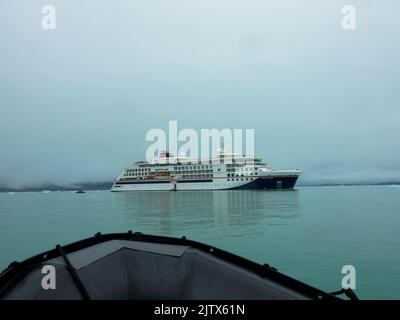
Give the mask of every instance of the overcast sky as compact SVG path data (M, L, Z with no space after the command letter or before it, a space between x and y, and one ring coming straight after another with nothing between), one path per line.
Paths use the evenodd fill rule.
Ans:
M0 6L0 185L19 186L46 182L67 183L82 181L102 181L116 178L122 168L139 159L143 159L149 143L144 140L150 128L168 128L168 120L178 120L178 128L255 128L255 151L276 169L303 169L302 181L400 180L400 9L400 1L349 0L345 1L285 0L108 0L47 0L1 0ZM41 7L50 3L56 8L56 30L44 31L41 25ZM345 30L341 27L342 7L347 4L355 6L357 15L356 30Z

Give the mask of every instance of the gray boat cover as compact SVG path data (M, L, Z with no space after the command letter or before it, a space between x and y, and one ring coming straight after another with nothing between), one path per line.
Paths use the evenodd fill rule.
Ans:
M69 260L87 291L91 299L281 299L306 299L310 298L291 289L203 251L189 246L164 244L123 240L110 240L67 254ZM5 299L82 299L81 294L68 269L65 260L61 256L43 262L35 266L2 297ZM56 289L43 289L41 284L44 276L41 271L44 265L53 265L56 270Z

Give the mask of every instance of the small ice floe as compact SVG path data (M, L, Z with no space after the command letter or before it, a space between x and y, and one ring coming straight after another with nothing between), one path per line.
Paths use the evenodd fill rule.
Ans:
M50 191L48 190L43 190L40 192L45 193L50 193Z
M6 194L10 195L14 195L16 193L14 192L9 192Z
M400 188L400 185L390 185L391 188Z

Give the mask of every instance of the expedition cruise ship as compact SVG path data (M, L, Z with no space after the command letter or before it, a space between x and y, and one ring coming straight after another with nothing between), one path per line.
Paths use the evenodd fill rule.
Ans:
M157 160L149 162L145 161L138 161L128 168L124 169L113 185L111 191L117 192L122 191L166 191L199 190L278 189L293 189L301 170L273 170L263 162L260 158L248 156L241 156L221 150L216 158L195 161L185 158L172 156L167 152L163 152Z

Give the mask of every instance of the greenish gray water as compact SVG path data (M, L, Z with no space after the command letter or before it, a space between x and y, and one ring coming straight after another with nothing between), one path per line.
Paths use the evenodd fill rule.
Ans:
M361 298L374 299L386 298L400 299L400 187L391 186L352 187L301 187L293 191L236 191L168 192L113 193L106 191L95 191L79 194L68 192L0 194L0 268L4 269L11 261L24 259L32 255L54 247L57 243L66 244L92 235L96 232L124 232L130 229L146 233L173 236L186 236L191 239L205 242L261 263L269 263L284 273L327 291L333 291L340 288L342 276L341 269L343 265L354 265L357 271L357 293Z

